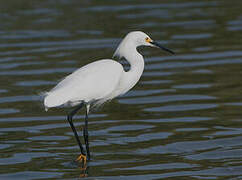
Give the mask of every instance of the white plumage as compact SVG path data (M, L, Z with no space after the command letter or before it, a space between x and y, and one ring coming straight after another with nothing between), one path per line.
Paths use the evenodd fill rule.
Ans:
M158 47L171 53L174 53L168 49L167 49L150 39L150 37L144 33L139 31L128 33L120 44L114 54L120 58L124 57L130 64L130 71L125 72L122 65L114 60L108 59L100 60L86 65L75 71L60 82L51 90L45 94L44 103L46 109L61 106L78 106L68 113L67 119L73 131L81 151L81 154L77 160L86 163L86 160L90 158L88 135L88 116L90 105L95 104L101 104L108 100L125 93L133 87L139 81L144 69L144 60L141 54L138 53L136 49L139 46L147 46ZM84 104L86 108L85 124L83 129L83 133L86 149L86 153L85 153L71 118L81 109Z
M50 91L45 94L44 104L46 109L59 106L65 105L70 106L74 106L84 102L89 105L93 103L100 104L115 97L125 93L133 87L138 81L142 74L144 67L144 60L141 54L138 53L136 49L139 46L144 46L159 47L170 52L172 52L156 43L146 34L140 31L135 31L126 35L126 36L120 44L114 54L114 56L118 56L120 58L124 57L130 64L130 70L127 72L125 72L122 65L116 61L109 59L100 60L86 65L75 71L71 74L65 78Z
M44 101L45 107L49 108L64 105L69 105L73 106L78 104L83 101L88 102L93 102L99 100L107 99L111 98L112 94L119 85L120 78L123 72L121 64L117 62L112 60L106 59L107 60L102 60L91 63L77 70L68 76L64 79L54 88L49 92L47 94Z

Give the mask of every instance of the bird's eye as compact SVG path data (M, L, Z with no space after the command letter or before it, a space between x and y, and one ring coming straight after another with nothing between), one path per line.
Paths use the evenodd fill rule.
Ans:
M146 37L145 40L146 42L150 43L150 41L151 41L149 37Z

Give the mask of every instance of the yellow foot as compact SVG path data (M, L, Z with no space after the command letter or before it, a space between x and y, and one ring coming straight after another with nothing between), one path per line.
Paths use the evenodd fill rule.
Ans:
M87 159L86 155L82 154L75 160L81 163L83 163L83 166L86 166Z
M88 177L88 174L83 173L85 174L80 174L80 178L87 177Z

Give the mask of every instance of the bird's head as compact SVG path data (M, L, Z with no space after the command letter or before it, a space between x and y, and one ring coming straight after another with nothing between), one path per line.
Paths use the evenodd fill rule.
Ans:
M174 52L165 47L161 45L157 42L153 40L145 33L141 31L135 31L128 33L122 41L118 47L115 53L114 52L114 56L122 56L125 52L126 51L133 48L134 47L145 46L156 47L166 51L172 54L174 54Z

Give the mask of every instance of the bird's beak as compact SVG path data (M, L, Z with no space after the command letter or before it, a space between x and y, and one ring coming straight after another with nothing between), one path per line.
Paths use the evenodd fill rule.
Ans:
M176 54L171 50L169 49L164 47L158 43L154 41L150 41L149 43L150 43L156 47L157 47L168 52L172 54Z

